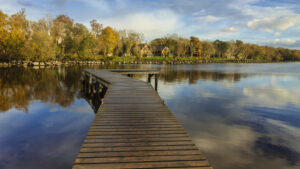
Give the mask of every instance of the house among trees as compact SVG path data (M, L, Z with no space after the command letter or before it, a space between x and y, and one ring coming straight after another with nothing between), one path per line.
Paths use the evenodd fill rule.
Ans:
M148 57L149 55L149 57L154 55L152 53L152 52L148 44L140 44L141 51L140 49L141 56L146 57Z
M235 59L235 55L234 57L230 52L226 52L225 54L225 58L230 59Z

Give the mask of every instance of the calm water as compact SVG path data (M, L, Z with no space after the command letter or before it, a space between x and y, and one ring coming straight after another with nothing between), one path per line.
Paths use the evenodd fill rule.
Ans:
M158 91L160 95L187 131L198 147L206 156L215 169L295 169L300 167L300 63L282 63L280 64L210 64L169 66L151 65L138 65L116 66L116 68L146 68L153 67L161 70ZM79 80L83 67L68 67L66 68L50 68L37 70L30 68L0 68L0 168L71 168L80 146L94 117L94 112L83 96L80 91L81 87ZM136 76L135 78L146 80L144 76ZM107 68L115 68L115 66L103 66Z

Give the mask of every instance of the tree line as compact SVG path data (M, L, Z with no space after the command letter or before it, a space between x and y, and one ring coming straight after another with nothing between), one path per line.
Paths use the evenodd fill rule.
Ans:
M55 18L46 17L37 21L31 21L26 19L25 11L24 9L17 13L12 15L7 15L0 10L0 61L24 60L31 61L46 61L57 60L61 61L78 60L97 60L110 59L116 57L134 57L139 58L155 56L168 57L193 57L207 59L247 59L257 61L295 61L300 60L300 51L282 48L276 48L268 46L260 46L255 44L245 43L241 40L225 41L218 40L212 41L203 41L196 37L184 38L175 34L167 35L164 37L155 39L147 43L143 43L144 39L142 34L133 31L123 30L115 30L108 26L106 28L100 23L95 20L90 21L90 30L84 24L76 23L71 18L65 15L60 15Z

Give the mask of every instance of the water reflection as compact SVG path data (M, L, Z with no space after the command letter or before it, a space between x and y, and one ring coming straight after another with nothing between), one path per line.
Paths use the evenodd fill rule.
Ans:
M104 86L98 82L93 80L90 81L89 77L83 77L82 75L81 80L82 78L82 88L80 92L81 96L87 101L94 111L96 114L99 108L102 103L102 99L103 99L107 90L107 87Z
M161 77L160 79L165 82L179 82L188 81L189 84L196 84L198 80L215 81L221 81L236 82L240 81L240 79L248 77L250 75L245 74L235 73L226 73L210 71L189 70L181 70L164 67L161 70Z
M274 168L279 169L295 169L300 167L300 131L299 127L300 109L300 92L299 88L300 80L299 63L282 63L280 64L213 64L191 65L164 65L162 66L154 65L150 68L157 68L161 70L158 92L163 98L168 106L175 114L177 118L183 125L196 144L208 158L211 164L217 169L230 169L234 168L243 169L253 168L258 169ZM137 78L145 80L146 76L134 76ZM119 68L117 66L109 68Z
M93 111L79 93L81 86L79 80L82 69L81 67L53 68L42 69L20 68L15 67L13 68L0 68L0 163L0 169L13 169L17 168L28 169L34 169L71 168L76 155L83 140L94 117Z
M37 70L30 68L14 67L16 68L0 68L0 112L4 112L10 110L8 109L14 108L28 112L28 107L31 101L35 100L39 100L44 103L49 102L65 107L69 106L75 101L76 93L80 87L79 78L81 74L81 70L75 67L63 68L57 68L37 69Z
M247 169L251 168L260 169L272 168L281 169L293 169L300 168L300 92L299 88L300 80L299 63L283 63L279 64L211 64L189 65L103 65L99 68L120 69L124 68L128 69L135 68L139 69L156 68L161 70L158 92L168 106L187 131L201 151L205 154L212 165L216 169ZM94 116L91 106L96 111L98 103L89 101L98 96L80 92L82 86L79 81L83 67L50 68L37 70L27 68L0 68L0 119L0 168L70 168ZM147 76L133 76L146 82Z
M175 79L166 80L162 76L159 88L159 92L168 106L175 114L177 118L183 125L199 148L203 151L212 165L217 169L237 168L242 169L254 168L261 169L269 168L284 169L292 169L300 167L300 130L299 126L300 114L300 93L299 86L300 82L299 75L294 73L288 74L287 69L284 75L277 72L268 72L266 66L263 72L252 72L248 74L244 72L244 67L240 65L236 66L229 71L227 66L218 65L218 69L214 72L207 70L206 64L204 68L200 66L191 66L197 70L190 71L191 67L177 66L173 71L186 72L184 80L179 76L174 75ZM289 63L291 72L293 72L299 63L292 65ZM250 66L257 70L261 69L258 63L256 69L254 64ZM274 64L270 66L274 69ZM183 73L175 73L182 75Z

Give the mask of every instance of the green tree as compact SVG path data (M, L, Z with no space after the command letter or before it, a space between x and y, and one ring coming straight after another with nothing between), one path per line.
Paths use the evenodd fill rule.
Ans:
M202 42L203 55L204 57L209 58L213 57L215 54L215 50L214 46L211 42L205 41Z
M182 38L178 38L175 49L175 55L178 57L184 57L188 55L189 47L190 43L188 39Z
M229 44L226 42L221 41L219 40L215 40L217 41L213 41L215 42L213 43L215 47L217 56L220 58L224 58L226 57L226 53L229 48Z
M65 52L67 43L70 43L70 41L66 41L66 39L70 40L70 36L72 32L73 24L74 26L73 20L69 17L65 15L60 15L56 17L53 22L53 26L51 32L51 34L54 40L58 47L58 50L56 51L57 59L62 60L64 59L66 51Z

